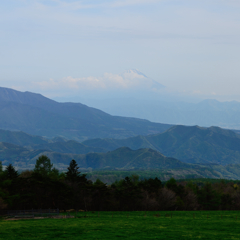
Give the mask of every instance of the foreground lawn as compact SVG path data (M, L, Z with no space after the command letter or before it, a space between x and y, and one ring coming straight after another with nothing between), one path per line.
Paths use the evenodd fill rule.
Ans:
M198 212L98 212L88 212L86 218L84 213L78 213L77 218L61 219L20 220L14 221L10 221L0 220L0 239L76 239L178 239L240 239L240 215L238 211L200 211Z

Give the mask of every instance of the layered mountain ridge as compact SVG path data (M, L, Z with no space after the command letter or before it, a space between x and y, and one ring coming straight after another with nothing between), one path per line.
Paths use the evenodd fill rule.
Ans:
M172 126L167 124L153 123L147 120L132 118L112 116L100 110L78 103L59 103L43 96L42 95L28 92L20 92L12 89L4 88L0 88L0 128L6 130L23 131L30 134L44 136L50 138L58 136L79 141L97 137L106 138L106 137L123 138L139 135L145 135L155 133L162 132Z
M86 154L61 153L48 150L40 149L35 150L8 143L0 142L0 160L6 165L11 163L21 168L33 167L37 158L41 155L47 155L55 165L59 167L68 165L71 159L75 159L78 163L80 168L105 169L156 169L179 168L189 168L190 165L183 163L177 159L171 158L166 157L160 153L151 149L144 149L132 150L126 147L119 148L115 150L104 153L100 153L94 152Z
M66 169L71 159L75 159L81 169L104 170L108 169L123 170L149 170L174 171L181 175L221 178L231 178L238 179L240 172L240 135L233 131L214 127L187 126L152 123L146 120L112 116L97 109L78 103L59 103L44 97L41 95L28 92L23 93L10 89L0 88L0 129L0 160L5 166L10 163L20 169L33 169L36 159L41 155L47 155L58 169Z
M118 148L125 147L135 150L143 148L149 148L164 154L165 156L175 158L187 163L202 164L218 164L222 165L235 164L240 164L240 135L230 130L227 130L216 127L205 128L196 126L189 127L179 125L181 126L174 126L162 133L144 136L139 135L139 136L123 139L115 139L111 138L99 139L101 138L91 139L81 142L73 140L69 140L62 138L56 138L50 139L42 137L30 135L23 132L16 132L4 130L0 130L0 142L6 142L24 147L30 150L42 150L62 153L79 154L85 154L93 152L103 152L112 151Z
M108 150L112 150L122 146L129 147L132 149L147 148L151 148L162 153L166 156L176 158L187 163L192 163L209 164L211 163L224 165L240 163L240 135L230 130L227 130L216 127L205 128L196 126L189 127L180 125L178 126L174 126L163 133L145 136L140 136L124 139L95 139L84 141L83 144L94 147L97 146Z

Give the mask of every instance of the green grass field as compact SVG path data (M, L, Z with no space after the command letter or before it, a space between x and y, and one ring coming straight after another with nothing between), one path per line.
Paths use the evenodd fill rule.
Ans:
M77 218L61 219L20 220L12 221L0 220L0 239L77 239L178 239L240 239L240 212L236 211L215 211L181 212L176 211L172 212L88 212L86 218L84 213L78 213Z

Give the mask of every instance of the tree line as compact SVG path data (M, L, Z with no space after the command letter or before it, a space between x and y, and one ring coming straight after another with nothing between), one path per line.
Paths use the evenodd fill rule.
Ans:
M88 180L85 174L81 174L78 166L75 160L71 161L66 173L59 172L53 165L47 156L43 155L36 160L35 168L32 170L27 170L20 173L10 164L3 170L0 161L0 209L37 209L58 208L62 210L66 210L71 209L89 211L131 211L142 210L146 211L177 210L240 210L240 185L232 182L205 183L201 186L192 182L187 181L178 182L173 178L163 184L158 178L140 180L138 176L133 175L109 185L104 183L98 179L94 182Z

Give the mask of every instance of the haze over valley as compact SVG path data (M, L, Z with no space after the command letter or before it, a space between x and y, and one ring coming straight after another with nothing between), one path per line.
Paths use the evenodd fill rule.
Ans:
M159 171L155 175L167 180L171 176L178 178L203 177L239 179L240 149L240 99L239 44L240 34L239 3L235 1L154 1L122 1L83 1L67 0L54 1L50 0L22 1L11 0L6 3L0 2L1 49L0 68L0 160L5 168L11 164L19 170L33 169L36 159L45 154L60 171L66 171L69 162L74 158L82 171Z
M214 127L187 126L156 123L136 118L113 116L94 108L89 107L80 103L60 103L47 98L39 94L28 92L21 92L6 88L0 88L0 103L1 107L0 132L0 159L5 167L11 163L20 170L32 169L37 158L42 155L48 156L57 168L63 170L67 168L69 159L75 159L83 171L101 170L134 171L157 170L164 179L166 175L185 178L189 176L234 179L238 179L240 171L240 136L237 131Z
M240 0L26 0L0 1L0 239L72 239L224 239L239 239L240 231L238 227L240 206L240 14Z

